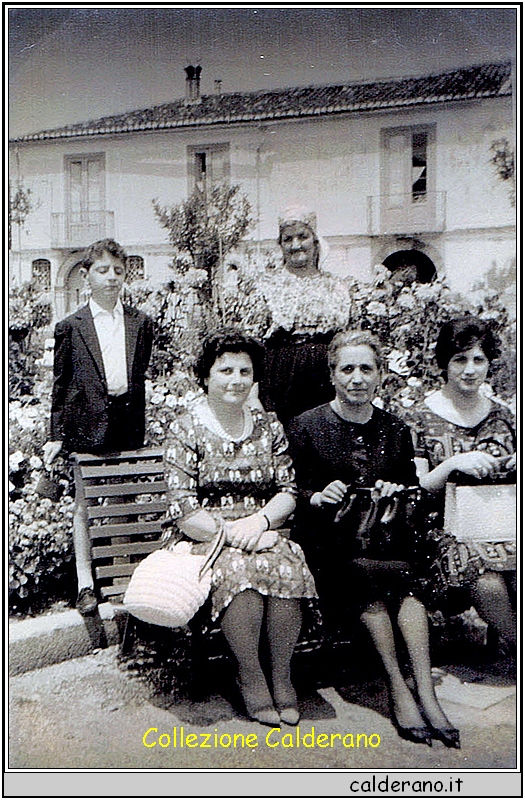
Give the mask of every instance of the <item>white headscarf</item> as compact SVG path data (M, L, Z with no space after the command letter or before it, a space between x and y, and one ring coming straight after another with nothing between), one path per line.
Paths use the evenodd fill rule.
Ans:
M318 235L317 230L317 220L316 213L300 205L294 205L286 209L278 218L279 230L279 239L283 228L293 223L299 222L307 226L312 232L318 244L319 257L317 269L321 269L329 254L329 246L325 239Z

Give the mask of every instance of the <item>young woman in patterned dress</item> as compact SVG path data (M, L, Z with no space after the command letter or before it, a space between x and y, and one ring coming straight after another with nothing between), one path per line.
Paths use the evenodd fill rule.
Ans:
M275 414L252 408L246 402L251 388L260 375L262 355L258 344L233 328L210 336L205 342L196 367L197 378L206 395L172 425L165 453L170 518L173 524L171 542L176 543L183 535L193 540L195 552L205 552L220 525L226 528L226 544L214 565L212 579L212 617L220 619L221 627L238 663L238 684L249 716L262 723L277 727L282 722L294 725L299 721L296 693L290 679L290 662L301 628L300 598L316 596L314 582L300 547L279 530L294 509L296 492L293 469L283 429ZM267 635L270 654L271 680L269 686L259 660L259 643L263 628Z

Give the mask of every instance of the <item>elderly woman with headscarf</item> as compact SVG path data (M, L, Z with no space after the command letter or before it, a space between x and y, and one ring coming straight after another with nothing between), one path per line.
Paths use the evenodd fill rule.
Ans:
M328 246L318 234L315 214L299 207L288 208L279 220L279 243L283 256L284 267L282 271L264 275L259 282L261 300L266 310L267 331L258 331L259 338L264 339L265 353L264 373L259 386L259 398L266 409L274 411L285 426L294 417L306 410L329 401L333 396L326 356L329 343L336 331L347 327L350 321L351 291L350 284L321 269L328 252Z

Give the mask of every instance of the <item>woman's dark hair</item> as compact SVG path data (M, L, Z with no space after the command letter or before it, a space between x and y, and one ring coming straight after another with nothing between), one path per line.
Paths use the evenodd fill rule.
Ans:
M378 371L382 368L383 357L381 345L378 339L368 330L355 330L353 331L342 331L336 334L332 340L328 348L328 362L331 373L333 372L337 364L339 350L347 346L367 346L372 350Z
M101 258L105 252L121 261L126 267L127 255L122 246L113 239L107 238L96 242L90 245L84 252L78 265L87 270L95 263L95 261Z
M435 350L435 355L438 366L446 373L451 358L458 353L465 351L477 345L481 348L490 363L499 356L498 342L495 335L487 323L472 316L467 316L446 322L439 332Z
M252 361L254 381L260 381L262 374L262 367L263 353L261 345L256 341L235 328L225 328L208 335L204 341L194 369L199 386L206 391L205 382L208 378L213 364L225 353L246 353Z

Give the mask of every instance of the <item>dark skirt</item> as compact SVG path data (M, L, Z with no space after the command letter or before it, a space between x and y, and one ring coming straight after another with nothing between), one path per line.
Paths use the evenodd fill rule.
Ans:
M327 360L327 350L334 333L295 336L279 329L265 344L263 378L260 383L259 396L265 408L274 411L285 426L292 419L305 411L328 402L334 397Z

